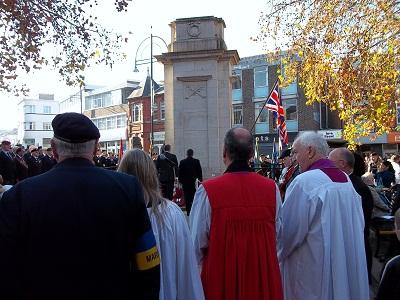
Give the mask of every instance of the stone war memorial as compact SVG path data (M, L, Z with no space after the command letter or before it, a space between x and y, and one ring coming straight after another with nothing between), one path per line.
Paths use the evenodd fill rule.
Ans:
M194 151L194 156L201 161L204 177L208 178L222 173L225 169L222 158L223 148L223 139L226 132L231 126L231 103L232 95L230 78L232 73L232 66L238 63L239 56L236 50L227 50L224 40L224 32L225 24L222 18L208 16L177 19L170 24L171 30L171 42L167 53L157 56L157 60L164 64L164 75L166 112L165 119L165 141L172 145L172 150L179 157L183 159L186 155L186 150L191 147Z

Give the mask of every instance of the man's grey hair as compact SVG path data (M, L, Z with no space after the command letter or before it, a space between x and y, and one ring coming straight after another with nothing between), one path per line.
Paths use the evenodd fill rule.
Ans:
M80 157L84 157L93 154L94 151L96 146L96 140L91 140L86 142L80 143L69 143L58 139L54 137L53 136L53 141L56 147L58 155L67 158Z
M309 147L311 147L315 149L317 153L327 156L329 152L329 147L326 141L323 137L323 136L319 134L316 132L310 131L312 132L303 132L298 135L295 140L294 143L299 143L304 146Z

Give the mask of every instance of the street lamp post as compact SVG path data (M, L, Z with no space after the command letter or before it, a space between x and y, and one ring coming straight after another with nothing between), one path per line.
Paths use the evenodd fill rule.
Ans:
M150 153L152 153L152 150L154 142L154 115L153 117L154 111L154 91L153 68L153 60L155 59L153 56L153 42L154 38L159 40L163 42L167 49L168 49L167 43L160 37L158 36L153 35L151 31L150 36L150 37L145 38L139 45L137 49L135 57L135 61L134 72L139 72L137 66L146 64L150 64L150 116L151 120L150 129ZM139 50L145 42L150 39L150 58L142 59L137 59L137 57Z

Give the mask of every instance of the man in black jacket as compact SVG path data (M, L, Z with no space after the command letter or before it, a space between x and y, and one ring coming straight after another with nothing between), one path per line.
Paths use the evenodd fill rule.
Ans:
M195 183L197 178L200 182L203 180L202 175L202 169L200 163L198 159L193 158L194 151L191 149L187 149L187 158L180 161L179 168L179 175L178 177L179 181L182 185L186 207L187 215L189 216L194 196L196 190Z
M44 173L48 171L54 167L57 163L57 162L53 155L52 148L51 149L50 147L46 149L46 153L41 160L42 165L41 172Z
M33 146L32 148L32 145L29 149L29 150L31 154L27 159L28 171L28 177L32 177L41 174L42 164L41 160L39 158L39 153L37 147Z
M16 166L14 160L14 158L11 152L11 143L5 140L1 142L0 159L0 175L2 175L3 179L4 185L12 185L16 183Z
M159 269L159 257L140 185L135 177L95 167L92 160L95 152L100 134L93 122L85 116L77 113L64 113L56 116L52 123L54 134L51 145L58 164L46 173L22 181L5 193L0 203L0 283L1 299L59 300L74 299L118 300L139 299L159 299L160 274Z
M347 174L348 174L351 181L355 190L361 197L365 225L364 230L364 239L369 281L371 282L371 276L372 258L371 247L369 241L369 235L372 212L374 204L371 192L366 184L362 180L360 176L358 176L359 172L356 174L354 173L354 169L365 169L365 165L361 166L359 165L355 166L355 159L354 155L351 151L346 148L336 148L330 152L329 157L330 160L334 161L337 167ZM357 160L358 164L362 163L363 165L363 160Z
M158 173L159 179L161 185L161 189L163 197L168 198L166 199L172 200L173 196L174 183L175 179L178 174L178 163L176 155L170 153L171 146L167 143L163 148L162 152L157 158L156 162L155 162Z

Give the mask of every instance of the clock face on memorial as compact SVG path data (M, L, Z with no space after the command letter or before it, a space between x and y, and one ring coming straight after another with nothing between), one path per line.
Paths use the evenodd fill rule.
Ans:
M194 24L189 24L188 27L187 31L189 36L192 38L197 38L200 34L200 30L198 25Z

